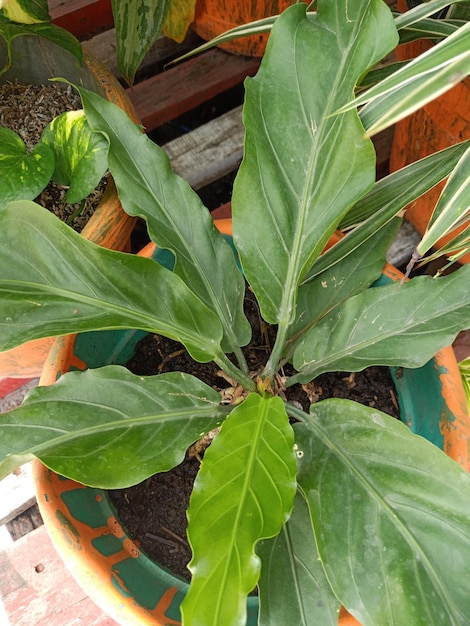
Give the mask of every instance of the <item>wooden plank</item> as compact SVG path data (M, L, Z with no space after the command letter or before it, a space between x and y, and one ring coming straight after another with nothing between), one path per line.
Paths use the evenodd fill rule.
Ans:
M113 26L113 20L110 0L49 0L49 11L53 22L58 25L66 29L79 38L90 37L92 34Z
M174 171L186 179L194 189L198 189L210 183L235 170L240 163L243 153L244 129L242 122L241 111L242 107L240 106L231 111L168 143L163 146L170 159Z
M205 53L191 59L138 84L127 91L147 132L171 120L205 102L242 82L247 77L255 74L259 66L259 59L255 59L233 55L218 49L212 49Z

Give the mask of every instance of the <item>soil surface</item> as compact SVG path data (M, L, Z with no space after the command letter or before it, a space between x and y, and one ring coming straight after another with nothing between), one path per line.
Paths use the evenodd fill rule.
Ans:
M186 566L192 556L186 537L187 520L186 514L193 483L199 468L199 460L189 453L183 463L168 472L155 475L140 484L133 487L109 492L111 501L117 510L117 514L130 535L152 559L185 579L190 580L190 573ZM289 389L288 400L298 402L307 412L311 403L330 397L347 398L379 409L398 418L398 409L393 382L388 368L372 367L358 373L340 372L322 375L307 386L298 385ZM197 376L212 387L221 390L230 384L217 374L218 368L213 363L201 364L194 362L180 344L158 335L148 335L139 344L135 356L128 364L129 369L138 375L149 375L171 371L183 371ZM253 340L244 351L251 370L259 370L265 362L268 349L266 342L272 342L275 330L262 323L254 298L247 297L245 310L253 326Z
M0 125L6 127L15 132L21 137L29 152L40 141L43 130L55 117L66 111L78 110L82 108L81 99L75 90L70 86L64 87L57 84L43 85L30 85L17 82L8 82L0 86ZM63 221L79 232L83 229L101 198L106 187L107 180L105 177L92 194L81 202L70 205L64 200L68 188L51 181L44 190L35 200L39 204L54 213Z

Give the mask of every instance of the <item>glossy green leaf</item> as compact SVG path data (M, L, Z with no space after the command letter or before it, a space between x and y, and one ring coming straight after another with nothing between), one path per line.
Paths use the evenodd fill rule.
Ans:
M407 116L452 87L470 73L470 47L468 43L470 35L470 23L466 23L454 33L400 69L394 74L370 89L339 111L344 111L350 107L364 105L361 111L361 118L369 136L375 134Z
M221 326L217 319L188 288L179 277L152 260L105 249L86 240L47 211L31 202L16 202L0 212L0 350L8 349L30 339L93 330L133 328L159 333L182 342L197 360L210 361L220 352Z
M375 153L369 140L363 140L364 130L355 111L337 116L330 115L348 101L360 76L391 49L398 38L389 9L380 1L361 0L352 4L343 0L336 2L319 1L316 19L307 19L304 5L298 4L287 9L276 21L258 74L246 82L246 100L243 113L246 130L244 158L235 182L232 201L234 239L240 254L244 272L259 301L263 317L267 322L279 324L279 342L294 318L297 288L349 207L372 186L375 176ZM328 57L328 63L318 63L318 59Z
M1 7L0 14L11 21L24 24L31 24L33 23L49 21L50 17L48 7L48 0L7 0L0 4Z
M67 201L71 204L78 202L91 193L99 183L107 169L107 160L108 142L102 134L94 133L89 126L83 111L70 111L61 114L52 121L44 130L41 141L49 146L54 153L55 161L55 169L53 175L53 179L60 184L69 187L66 195Z
M149 377L136 376L121 366L108 366L99 369L67 373L55 385L34 389L20 407L0 416L0 477L7 475L12 469L36 456L56 472L88 485L109 489L120 488L138 483L155 473L169 470L183 460L187 448L204 434L218 426L227 411L220 406L220 397L218 393L194 377L178 372Z
M112 9L116 33L116 49L119 69L122 75L129 84L133 83L135 73L145 55L160 35L164 24L171 0L111 0Z
M0 158L0 208L5 207L9 202L21 199L32 200L41 193L48 183L54 169L54 155L47 145L37 144L29 154L23 140L15 133L6 127L0 127L0 143L1 147Z
M346 400L332 399L312 405L311 420L294 426L298 448L304 453L299 462L299 483L308 500L318 549L330 583L338 598L363 626L426 626L461 625L470 623L470 598L466 581L466 573L470 559L470 476L457 464L424 438L412 434L404 424L379 411Z
M440 196L436 206L430 219L428 227L422 239L417 248L417 252L422 256L443 236L447 234L456 226L468 217L470 210L470 146L453 169L451 174Z
M470 278L470 264L448 276L439 278L416 277L408 283L395 283L387 286L372 288L347 300L322 319L316 326L304 335L294 354L293 365L300 372L289 380L289 384L296 382L307 382L322 373L329 371L359 371L370 365L382 365L416 367L424 365L437 351L451 343L459 331L470 327L470 292L461 288Z
M84 89L80 89L88 121L93 129L104 134L110 140L109 167L117 186L121 203L128 214L142 217L147 221L150 237L159 247L171 250L176 256L175 271L207 306L216 312L224 328L224 339L223 346L226 352L237 352L238 347L249 343L251 330L243 312L243 303L245 284L236 264L232 250L223 237L214 227L209 212L187 182L173 172L166 153L143 134L117 106Z
M309 511L303 496L298 492L291 516L279 535L272 539L260 542L257 547L257 553L261 559L261 576L258 584L260 605L259 626L271 626L275 624L302 626L338 626L339 602L332 592L321 563L314 537Z
M189 565L192 575L191 585L181 608L185 626L200 624L218 626L231 626L244 623L246 612L246 596L255 586L259 577L260 563L253 548L258 540L276 535L281 529L291 511L296 490L295 476L296 470L293 435L282 400L277 397L264 397L251 393L243 403L234 409L206 453L194 486L188 511L188 538L193 551L193 557Z

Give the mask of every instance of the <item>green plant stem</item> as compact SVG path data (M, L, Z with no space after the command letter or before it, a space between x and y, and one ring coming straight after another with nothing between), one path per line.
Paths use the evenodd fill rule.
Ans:
M229 360L225 353L221 352L214 360L217 365L228 375L233 379L243 386L247 390L252 391L256 391L256 386L254 382L247 374L243 372Z
M288 402L286 402L285 405L286 411L289 416L297 420L297 421L304 422L306 421L307 416L306 412L301 409L300 409Z
M287 325L281 325L280 323L272 351L270 355L267 363L261 375L262 378L272 379L275 373L279 368L282 359L286 341L287 333Z
M237 359L240 370L245 374L248 374L249 370L244 354L240 347L236 346L234 349L234 354Z

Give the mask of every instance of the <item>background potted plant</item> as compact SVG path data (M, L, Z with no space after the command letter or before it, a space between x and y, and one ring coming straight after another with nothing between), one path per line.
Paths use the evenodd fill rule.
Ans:
M130 328L159 333L180 341L197 362L213 361L234 381L232 401L221 403L217 393L195 377L173 373L140 378L117 366L68 373L55 384L35 390L20 408L2 417L0 445L3 473L34 455L59 473L99 487L125 486L178 464L189 445L216 426L221 426L201 465L188 512L193 579L182 605L183 623L225 624L244 623L247 593L259 583L260 622L285 623L285 609L296 624L310 601L308 619L335 624L341 603L365 625L463 623L470 615L469 597L462 583L468 558L470 477L460 466L402 424L379 411L352 402L333 399L313 404L308 413L283 398L288 389L328 370L357 371L372 363L419 368L468 324L470 305L467 293L468 265L442 278L422 277L369 289L381 273L387 248L397 226L396 214L437 179L450 175L439 213L452 214L454 191L468 188L468 141L445 150L375 183L375 153L363 129L370 133L406 113L394 111L408 97L409 110L420 106L419 88L428 78L428 63L454 62L457 48L465 53L468 28L453 34L428 57L407 66L361 96L361 114L352 98L358 79L398 43L392 14L382 0L331 3L319 1L317 15L306 17L304 5L289 8L277 21L258 75L248 81L244 115L246 129L245 154L233 192L233 236L245 277L256 296L264 322L276 325L276 339L261 371L249 372L243 352L252 332L243 312L245 285L233 252L190 187L172 172L166 157L121 111L92 92L80 89L90 127L109 139L109 165L127 213L146 219L151 240L174 255L173 272L154 260L98 248L28 202L0 210L0 335L3 349L34 337ZM349 234L321 255L336 227L354 227ZM422 255L441 226L437 221L417 252ZM305 532L311 546L306 556L295 540ZM461 460L468 468L468 438L460 447ZM278 584L283 586L282 607L276 601ZM295 368L291 375L282 368L289 363ZM286 576L284 563L294 567ZM100 273L89 273L97 262Z

